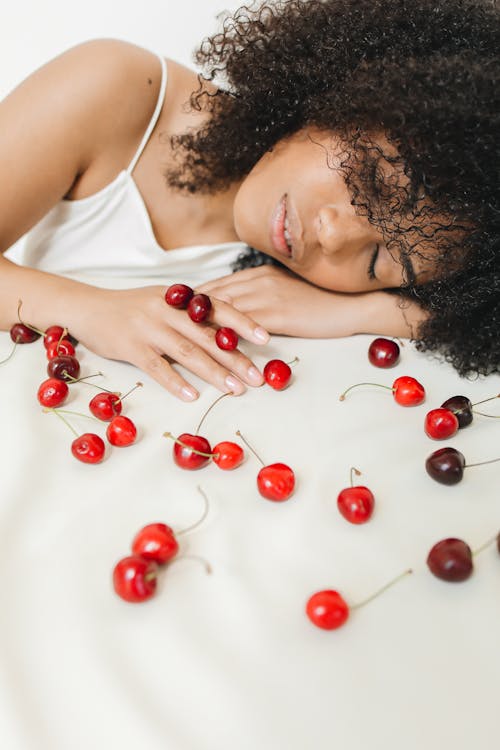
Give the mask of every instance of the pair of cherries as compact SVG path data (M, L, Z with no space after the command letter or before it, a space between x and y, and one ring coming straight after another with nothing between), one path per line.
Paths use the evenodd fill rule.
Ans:
M197 323L205 322L208 318L212 308L212 304L209 296L203 293L195 294L193 289L186 284L177 283L168 287L165 294L165 300L167 304L177 309L185 309L192 320ZM231 351L237 348L239 339L237 334L231 327L221 327L216 331L215 340L217 345L221 350Z
M112 576L114 589L118 596L128 602L137 603L150 599L156 592L160 568L172 562L176 557L179 550L178 537L195 529L203 522L208 513L209 505L207 496L199 486L198 490L204 499L204 509L199 519L191 525L177 532L165 523L159 522L150 523L139 530L132 540L131 549L131 554L118 561L114 567ZM203 561L207 572L211 572L209 565Z

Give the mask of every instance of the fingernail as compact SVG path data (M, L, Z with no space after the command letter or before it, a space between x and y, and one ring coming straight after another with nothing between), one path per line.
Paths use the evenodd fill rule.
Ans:
M260 327L257 327L254 331L254 337L259 341L266 343L269 341L270 337L269 333L264 329Z
M245 390L243 383L233 376L230 375L226 377L225 382L226 385L229 389L232 392L236 395L242 394Z
M263 380L263 377L256 367L252 366L248 370L247 374L249 379L256 384L262 384Z
M190 401L194 400L198 397L198 393L192 388L184 386L181 390L181 394L183 399Z

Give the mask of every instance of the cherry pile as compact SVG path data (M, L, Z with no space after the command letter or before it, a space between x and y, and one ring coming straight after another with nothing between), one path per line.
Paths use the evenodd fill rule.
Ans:
M204 500L204 509L199 519L188 527L176 532L169 526L162 522L156 522L150 523L140 529L133 538L131 545L131 553L118 561L115 565L112 576L114 589L118 596L128 602L137 603L150 599L156 592L160 569L175 560L188 559L187 555L176 557L179 550L178 537L191 531L200 526L207 516L209 508L208 498L202 488L197 487ZM210 566L201 558L189 555L189 559L196 559L204 564L207 573L211 572Z

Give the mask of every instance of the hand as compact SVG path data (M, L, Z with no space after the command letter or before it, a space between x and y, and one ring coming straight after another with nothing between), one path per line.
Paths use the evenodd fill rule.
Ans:
M354 331L351 318L347 311L351 309L354 299L363 295L349 295L336 293L321 289L285 270L274 266L266 265L255 268L246 269L201 285L197 290L224 301L250 317L271 332L286 335L312 338L335 337L351 335Z
M83 308L77 299L72 306L73 314L65 322L71 332L91 350L105 357L126 361L136 365L176 396L184 400L192 400L198 397L197 392L165 358L177 362L222 391L238 395L245 391L245 384L259 387L263 382L262 374L240 350L222 351L215 343L215 327L208 324L197 324L192 321L185 310L178 310L167 305L164 299L165 287L151 286L120 291L85 287L85 302ZM251 318L224 302L212 298L213 307L209 320L217 326L230 326L243 338L256 344L265 344L269 337L268 333L257 325ZM85 315L81 316L81 309L85 309Z

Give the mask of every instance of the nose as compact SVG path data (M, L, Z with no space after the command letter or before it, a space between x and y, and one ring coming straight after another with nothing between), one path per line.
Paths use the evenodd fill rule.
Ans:
M356 214L354 208L349 203L348 207L339 207L332 205L322 206L317 213L316 224L317 237L323 253L327 255L343 252L351 252L364 246L373 239L373 229L366 218Z

